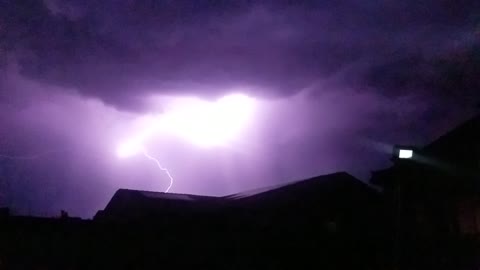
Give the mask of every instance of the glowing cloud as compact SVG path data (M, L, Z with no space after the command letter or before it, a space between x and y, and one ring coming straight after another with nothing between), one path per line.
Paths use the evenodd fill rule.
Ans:
M140 153L142 149L142 145L153 136L159 133L168 133L185 140L199 147L208 147L223 146L231 142L240 135L241 131L245 129L249 122L253 114L255 107L255 100L247 96L240 94L233 94L221 98L216 101L212 102L196 98L187 98L179 99L169 105L167 111L163 115L150 119L147 124L143 129L137 131L135 135L120 144L117 149L117 155L120 157L126 157Z
M200 147L209 147L225 145L233 140L244 129L251 117L254 109L254 100L244 95L238 94L222 97L214 103L196 99L185 100L183 104L178 104L178 107L165 115L164 122L164 126L165 130Z
M116 153L119 158L124 158L136 155L142 152L143 148L142 143L136 140L129 140L131 141L126 141L119 144L117 148Z
M173 179L168 169L161 166L160 162L149 154L144 145L153 135L160 132L169 133L188 141L193 144L202 147L207 147L222 146L234 140L246 126L252 116L255 105L254 99L240 94L233 94L221 98L214 102L207 101L195 98L184 99L176 103L171 105L167 112L159 117L150 118L146 127L140 130L131 138L121 143L117 146L116 153L119 158L124 158L140 154L155 162L161 170L165 172L171 182L165 192L169 191L173 183Z

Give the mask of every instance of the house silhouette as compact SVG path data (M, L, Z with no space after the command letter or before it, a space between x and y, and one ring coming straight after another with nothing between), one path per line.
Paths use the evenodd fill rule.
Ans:
M480 235L480 115L477 115L434 141L421 148L416 148L415 153L412 159L395 159L393 167L373 172L371 183L382 187L387 209L386 213L390 213L390 224L386 227L390 234L395 236L390 247L396 260L395 264L408 269L432 268L441 269L470 269L480 264L476 262L480 249L476 248Z

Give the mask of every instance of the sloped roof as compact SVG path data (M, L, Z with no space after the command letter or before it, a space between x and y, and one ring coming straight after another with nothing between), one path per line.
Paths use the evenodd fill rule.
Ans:
M480 140L480 113L472 118L461 124L435 140L429 144L424 147L423 150L428 152L432 151L435 152L441 149L446 148L453 147L452 143L457 144L465 144L469 142L478 141Z
M287 186L289 186L300 181L293 181L295 182L291 182L277 185L273 186L264 187L245 191L225 196L224 198L227 199L231 200L235 200L247 197L254 196L259 194Z
M479 114L464 122L428 144L421 149L422 154L428 156L431 161L439 162L439 160L448 160L453 163L458 162L465 164L479 162L474 158L478 158L478 154L480 150L480 114ZM386 180L392 177L397 167L395 165L388 168L372 172L371 183L377 185L384 185Z
M108 216L125 216L142 217L142 211L147 211L144 213L176 213L193 211L196 212L209 211L221 209L225 206L250 206L254 207L266 204L273 205L284 204L294 200L301 200L304 198L321 198L327 201L333 198L338 199L345 196L356 197L359 193L368 196L377 192L366 184L352 176L344 172L320 176L276 186L252 190L222 197L216 197L185 194L180 194L134 190L121 189L116 192L104 210L99 212L97 217Z
M363 182L359 180L353 176L345 172L336 172L338 173L329 174L301 180L299 180L280 185L257 189L252 190L239 193L227 196L225 198L238 200L251 197L260 196L265 196L265 195L283 192L291 192L295 190L303 189L307 188L312 189L320 189L325 191L344 186L353 186L358 188L362 188L374 191L373 189Z
M171 193L160 192L146 191L141 190L119 189L114 195L111 200L107 206L107 208L112 204L122 201L122 202L145 201L159 201L172 201L193 202L208 201L217 200L221 197L204 196L200 195Z
M113 215L123 214L127 214L127 212L134 212L149 209L158 209L162 208L165 209L173 206L178 207L203 207L204 205L222 199L219 197L204 196L188 194L180 194L160 192L144 191L140 190L118 189L103 211L98 211L102 215L116 213Z
M136 191L138 192L143 196L149 198L156 199L173 200L190 201L209 200L214 199L217 197L203 196L188 194L167 193L163 192L142 191Z

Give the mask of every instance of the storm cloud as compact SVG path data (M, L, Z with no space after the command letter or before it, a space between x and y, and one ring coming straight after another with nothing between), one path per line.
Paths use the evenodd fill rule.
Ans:
M434 88L433 82L437 81L450 63L458 65L478 44L478 1L403 1L399 3L392 1L303 1L295 2L203 1L46 1L2 1L2 39L8 54L13 52L19 61L23 75L57 85L73 88L85 95L97 97L114 106L139 109L146 94L180 93L203 95L218 95L238 86L250 88L257 94L272 96L287 96L299 92L321 78L329 77L339 72L345 72L343 80L361 88L371 87L386 94L405 94L412 89Z

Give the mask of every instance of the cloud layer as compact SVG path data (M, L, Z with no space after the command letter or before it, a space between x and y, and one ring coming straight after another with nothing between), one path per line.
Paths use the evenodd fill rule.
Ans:
M182 93L206 95L217 95L236 87L247 86L264 95L281 96L294 94L318 80L345 71L344 80L363 88L372 87L379 91L398 94L427 87L433 90L436 85L428 85L437 81L450 64L459 65L478 44L478 2L465 0L461 3L446 1L405 1L398 3L391 1L376 1L368 4L358 0L338 1L302 1L289 4L276 1L261 3L233 1L109 1L69 1L45 0L43 4L38 1L2 2L2 32L7 53L14 53L20 63L22 75L57 85L73 88L85 95L97 97L110 104L123 108L140 109L145 93Z

